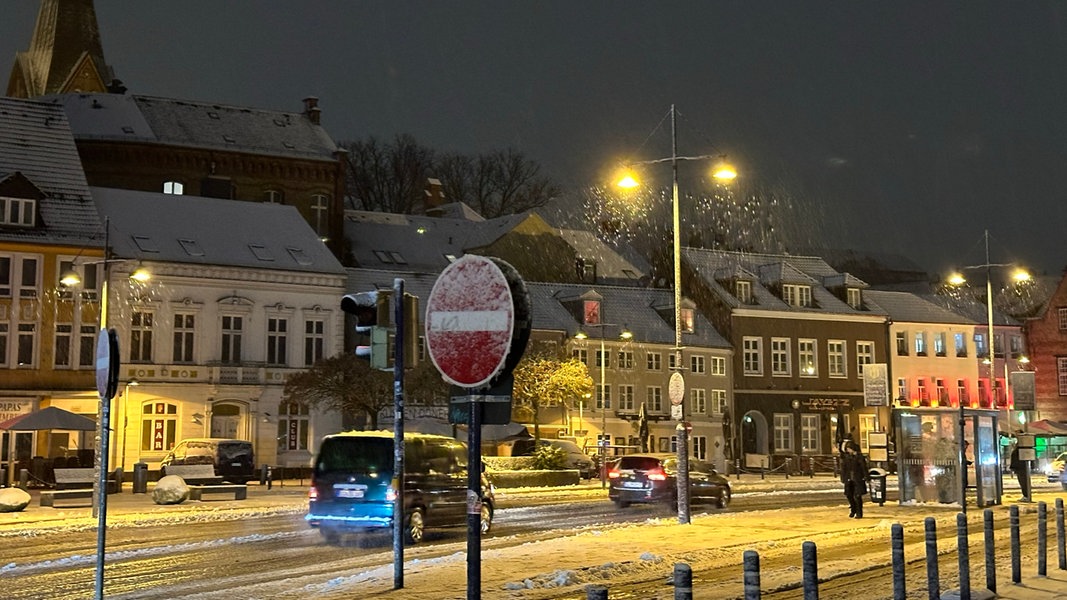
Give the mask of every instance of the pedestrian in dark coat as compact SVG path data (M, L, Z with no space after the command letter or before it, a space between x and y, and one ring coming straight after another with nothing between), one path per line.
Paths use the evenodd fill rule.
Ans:
M849 502L850 508L850 518L863 518L863 495L867 493L867 481L869 477L868 460L861 454L859 445L852 440L845 445L845 454L843 460L841 477L844 484L844 493Z

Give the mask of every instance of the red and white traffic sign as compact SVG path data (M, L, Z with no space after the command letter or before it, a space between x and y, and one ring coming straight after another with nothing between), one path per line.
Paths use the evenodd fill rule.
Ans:
M509 354L515 322L515 307L508 281L502 270L490 258L468 254L449 265L437 279L428 299L425 316L425 332L428 352L432 361L447 382L461 387L478 388L487 384L501 371Z

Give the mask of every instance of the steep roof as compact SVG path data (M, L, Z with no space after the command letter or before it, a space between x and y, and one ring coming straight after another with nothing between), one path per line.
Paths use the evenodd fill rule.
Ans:
M84 94L61 94L44 97L49 101L62 105L67 113L75 138L79 140L102 140L165 144L169 146L197 148L315 160L334 160L338 148L324 128L310 119L306 114L150 96L88 93Z
M110 218L112 251L117 257L167 262L333 274L344 274L344 269L295 207L275 204L94 187L90 189L101 214Z
M103 229L92 201L77 150L66 117L61 108L39 101L0 97L0 182L7 181L19 173L43 194L38 204L40 228L0 228L0 240L64 244L75 246L103 246L102 240L94 240Z
M977 324L975 320L936 304L918 295L906 292L875 290L865 290L864 295L864 300L877 306L896 322L962 324Z

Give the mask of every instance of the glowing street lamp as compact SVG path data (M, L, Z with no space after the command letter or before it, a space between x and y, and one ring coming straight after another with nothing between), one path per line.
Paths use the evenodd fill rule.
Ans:
M670 163L672 167L672 218L673 240L674 323L675 329L674 366L677 374L681 375L682 363L681 267L680 216L679 204L678 161L718 159L712 171L713 178L724 183L732 182L737 176L736 170L724 161L724 155L712 155L678 156L677 151L677 130L675 105L670 106L671 126L671 157L641 161L636 161L631 165ZM689 503L689 486L688 443L683 402L680 406L681 411L676 428L678 472L677 480L678 490L678 521L683 524L690 524ZM616 183L624 189L636 187L638 183L634 173L628 170L625 176Z

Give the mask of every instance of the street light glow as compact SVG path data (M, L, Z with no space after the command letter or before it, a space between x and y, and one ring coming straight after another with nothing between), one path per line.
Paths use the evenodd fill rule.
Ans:
M733 181L738 176L736 169L731 165L723 160L715 165L712 172L713 177L719 182L726 183Z

